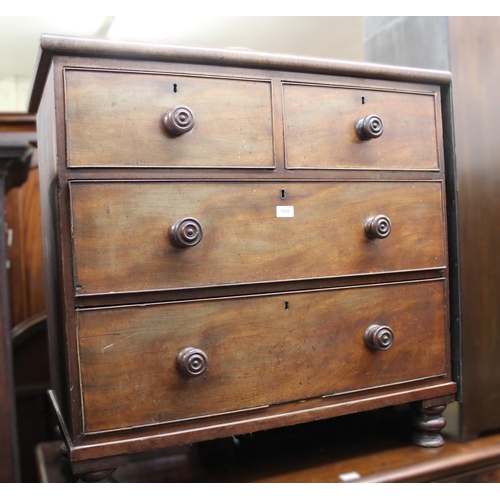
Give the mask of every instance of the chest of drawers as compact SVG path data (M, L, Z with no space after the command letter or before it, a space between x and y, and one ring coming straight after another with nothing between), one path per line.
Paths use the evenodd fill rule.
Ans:
M37 112L53 388L51 395L75 473L96 478L114 469L130 453L312 421L392 405L413 403L416 411L417 444L439 447L443 405L456 400L460 379L457 252L450 73L262 54L181 48L44 36L30 107Z

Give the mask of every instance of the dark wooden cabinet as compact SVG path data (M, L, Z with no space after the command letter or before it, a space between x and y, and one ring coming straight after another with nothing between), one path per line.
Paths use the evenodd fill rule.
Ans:
M8 357L12 368L13 382L13 392L0 398L6 405L9 400L15 411L15 432L9 437L15 444L20 469L15 479L25 482L37 481L37 475L34 448L39 443L57 437L47 391L50 387L48 348L45 307L45 285L43 273L42 241L38 161L36 146L36 116L24 113L0 113L0 138L4 151L14 144L18 144L20 156L29 153L22 166L12 158L8 160L13 175L16 171L22 174L15 183L9 182L9 191L5 194L2 233L4 240L6 284L3 292L8 300L8 311L1 311L9 344ZM2 464L2 472L8 469ZM9 387L2 383L3 388Z
M10 246L11 234L5 220L7 201L6 196L8 191L22 184L26 179L32 154L32 149L29 143L29 134L15 134L13 130L15 123L22 129L24 124L11 115L0 115L0 482L16 482L20 479L19 456L13 372L11 329L8 271L9 266L8 250Z
M463 348L463 389L461 405L456 407L459 438L466 440L474 439L482 434L500 430L500 372L497 361L500 354L500 261L498 257L500 234L496 229L500 204L500 153L497 129L497 117L500 110L500 101L497 90L500 77L500 17L449 17L365 18L365 58L371 62L394 64L449 70L453 75L453 95L455 123L460 249L460 260Z
M441 446L442 409L455 399L459 377L459 326L457 286L455 193L449 73L250 53L204 50L44 36L30 109L37 112L53 391L50 395L59 417L73 471L90 479L100 478L126 460L126 454L313 421L402 403L415 403L418 445Z

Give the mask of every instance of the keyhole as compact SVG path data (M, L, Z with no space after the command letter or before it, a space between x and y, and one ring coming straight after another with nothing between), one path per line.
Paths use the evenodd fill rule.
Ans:
M363 106L365 103L365 96L362 96L361 99Z
M282 189L281 192L281 199L284 199L282 200L286 199L286 196L287 194L285 189Z
M287 301L285 301L285 310L288 311L289 309L289 302Z
M177 93L177 85L175 82L173 85L173 92L176 93Z

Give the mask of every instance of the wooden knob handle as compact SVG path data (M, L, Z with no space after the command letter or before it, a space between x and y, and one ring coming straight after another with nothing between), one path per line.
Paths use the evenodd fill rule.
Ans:
M379 116L375 115L369 115L365 117L360 119L359 119L355 126L358 137L362 140L368 140L377 138L381 136L384 129L384 125L382 120Z
M206 371L207 365L207 356L202 350L191 347L186 347L180 351L176 359L177 368L184 374L192 377L201 375Z
M392 227L390 219L384 215L379 215L372 217L368 218L365 222L365 234L370 238L375 238L382 239L388 237L391 231Z
M201 241L203 234L203 230L201 224L195 218L182 218L170 227L168 234L172 244L178 247L191 247L196 245Z
M165 128L168 133L173 136L179 136L191 130L194 126L194 115L189 107L180 105L171 109L165 114L163 119Z
M367 347L378 350L384 351L389 349L393 345L394 339L394 335L392 330L387 326L382 326L375 324L368 327L364 334L364 341Z

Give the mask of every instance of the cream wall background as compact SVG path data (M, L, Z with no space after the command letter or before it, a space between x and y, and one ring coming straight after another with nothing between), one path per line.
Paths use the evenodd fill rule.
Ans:
M189 15L179 15L168 18L159 15L143 16L99 16L95 15L41 16L0 16L0 112L26 112L37 57L40 35L44 33L95 38L215 48L239 48L247 50L356 61L363 61L363 17L347 16L217 16L197 15L195 11Z

